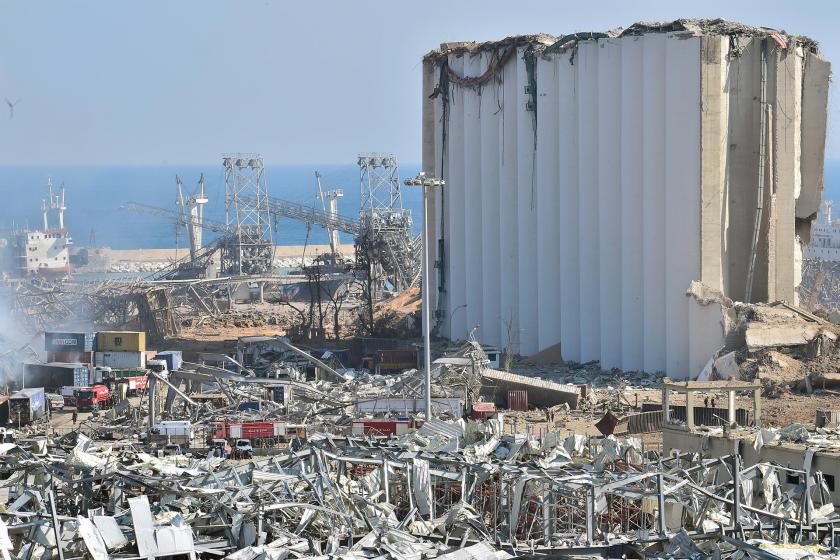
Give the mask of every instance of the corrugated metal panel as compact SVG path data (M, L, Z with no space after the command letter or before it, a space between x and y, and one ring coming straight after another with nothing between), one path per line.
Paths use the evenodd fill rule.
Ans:
M643 412L627 416L626 419L628 422L628 430L630 434L649 433L659 431L662 426L662 420L663 412L661 410L657 411Z
M126 351L135 352L146 352L146 336L145 332L133 331L99 331L96 336L96 350L102 352Z
M513 390L507 392L507 407L509 410L520 411L528 411L528 392L525 390Z

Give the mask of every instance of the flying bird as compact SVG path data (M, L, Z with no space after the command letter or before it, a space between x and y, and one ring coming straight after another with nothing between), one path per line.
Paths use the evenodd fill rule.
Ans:
M22 100L19 97L13 104L8 98L4 98L10 110L9 117L10 121L13 118L14 114L14 110L15 106Z

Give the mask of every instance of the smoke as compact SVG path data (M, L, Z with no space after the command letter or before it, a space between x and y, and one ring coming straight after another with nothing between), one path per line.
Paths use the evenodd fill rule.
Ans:
M18 314L15 302L15 291L13 286L4 285L0 291L0 393L7 393L22 386L22 377L23 363L33 361L42 361L44 341L43 331L38 331Z

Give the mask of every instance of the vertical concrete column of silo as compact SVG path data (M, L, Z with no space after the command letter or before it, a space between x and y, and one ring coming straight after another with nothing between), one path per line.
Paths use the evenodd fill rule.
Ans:
M517 155L518 111L517 102L517 66L512 58L502 69L503 99L501 117L502 163L500 169L500 206L501 212L499 217L501 270L500 277L501 309L500 314L501 320L499 325L503 348L514 352L518 351L519 331L519 290L517 266L518 238Z
M701 127L700 240L700 280L702 284L722 294L724 290L726 195L726 184L728 121L727 66L729 38L721 36L701 36L700 84L702 100L701 117ZM697 294L689 298L689 340L688 375L693 376L699 373L713 354L723 345L725 321L720 301Z
M466 335L466 315L463 311L467 293L466 278L465 212L466 200L465 196L464 117L464 88L453 83L449 93L447 156L449 168L446 179L446 203L449 207L448 234L448 305L446 321L450 338L461 339ZM464 76L464 53L448 55L449 68L458 76ZM454 313L457 308L460 312Z
M598 172L598 44L594 41L583 41L578 45L576 65L578 74L578 126L577 130L578 146L579 250L579 260L581 315L580 325L581 337L581 361L600 360L600 307L599 250L600 246Z
M700 106L700 38L680 33L668 33L665 63L666 78L665 95L665 239L666 261L665 273L666 331L666 372L673 378L686 378L695 373L689 371L689 301L685 294L692 281L700 276Z
M502 83L499 73L501 69L497 68L491 78L482 86L480 100L481 166L481 180L480 184L481 196L482 234L481 258L482 268L482 317L481 334L483 342L497 346L502 344L502 334L499 326L501 314L500 273L500 193L501 137L500 132L502 97ZM482 59L482 68L486 69L497 59L494 51L483 51L481 55Z
M560 273L561 261L558 257L558 245L560 238L560 222L558 218L558 155L560 129L558 125L558 58L538 55L536 59L537 104L536 108L537 130L536 160L537 222L539 228L536 249L538 316L538 351L545 350L561 342L560 325L562 314L560 299L562 284Z
M633 36L621 39L620 102L620 203L621 225L620 239L621 255L620 290L621 304L621 368L626 371L639 371L644 369L644 314L643 295L644 291L643 246L644 203L643 182L643 113L643 67L645 38Z
M830 81L830 63L809 49L804 52L801 125L801 190L796 202L796 216L798 224L797 232L804 244L810 243L810 225L819 210L824 186L824 178L823 165L824 161L827 118L828 85Z
M516 102L517 116L517 174L516 178L518 247L517 252L518 265L515 270L517 275L519 306L518 352L523 355L530 355L537 352L538 332L538 310L539 306L537 284L537 238L539 230L537 210L539 203L535 180L536 121L535 88L525 58L525 47L518 47L515 59L517 92Z
M558 204L557 213L559 224L558 260L560 264L561 350L564 359L581 363L581 315L583 306L580 297L580 244L578 150L578 79L577 66L572 63L572 57L576 55L576 49L568 48L554 55L558 72L558 109L556 127L560 131L556 156L558 168Z
M484 218L482 211L481 171L482 167L481 148L481 136L480 85L463 87L464 111L464 148L464 177L463 188L465 204L464 208L465 274L466 290L464 303L468 306L462 311L466 321L465 335L482 324L482 299L483 295L482 278L482 222ZM464 69L463 76L473 78L481 76L486 68L482 68L482 57L476 52L463 55ZM482 332L477 331L479 338Z
M776 63L775 74L775 99L773 103L772 136L772 149L774 197L771 222L775 227L773 238L776 252L770 256L775 265L774 275L775 285L770 295L770 300L783 300L797 304L794 277L794 269L796 261L797 245L795 226L796 200L801 190L801 118L803 49L792 41L784 48L774 42L773 52Z
M643 326L644 330L643 349L644 370L650 372L664 372L666 368L666 297L665 270L666 266L665 239L665 121L665 92L666 76L665 67L667 38L662 32L643 35L643 53L642 74L643 78L642 167L644 208L642 214L643 276Z
M597 92L597 135L598 141L597 164L598 190L599 269L600 333L600 356L602 369L620 368L622 364L622 306L621 302L622 268L622 248L621 237L622 229L620 164L621 160L621 68L622 59L621 39L615 38L598 39Z
M723 266L723 278L724 294L736 301L745 301L748 271L751 258L757 207L769 208L769 188L765 188L764 198L759 203L759 140L761 133L761 60L762 38L738 37L738 49L732 52L727 48L728 61L727 65L726 88L728 95L728 109L726 146L727 150L726 174L724 179L726 218L724 223L726 242ZM769 210L763 214L759 233L764 242L758 245L752 284L752 300L757 301L767 300L767 220Z

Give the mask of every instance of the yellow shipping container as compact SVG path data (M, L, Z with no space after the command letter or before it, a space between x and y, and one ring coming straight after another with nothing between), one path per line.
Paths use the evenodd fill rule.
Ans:
M116 352L120 351L139 352L145 352L146 348L146 337L145 332L127 331L99 331L96 336L96 349L100 352Z

